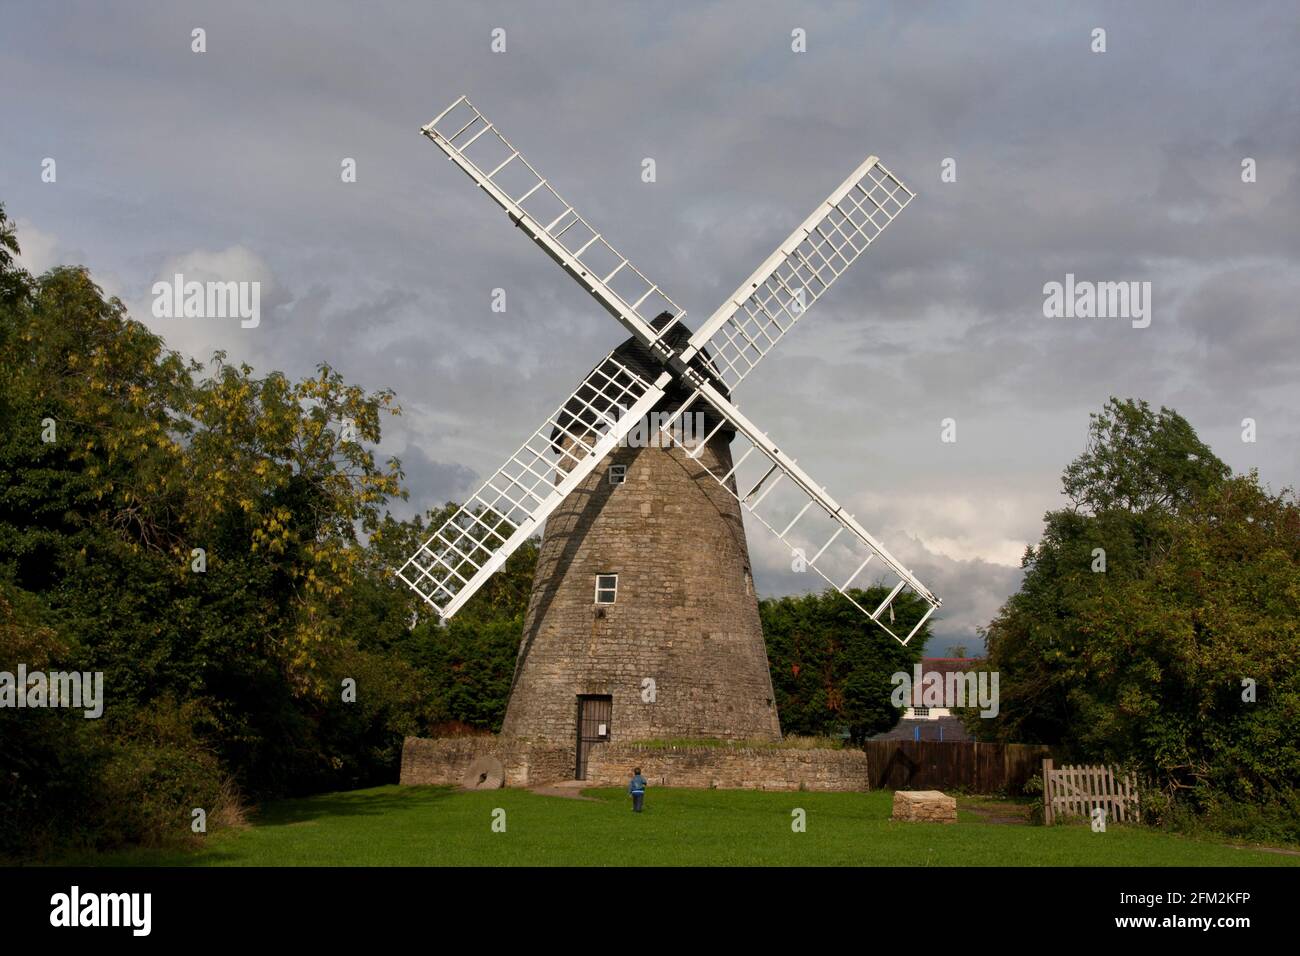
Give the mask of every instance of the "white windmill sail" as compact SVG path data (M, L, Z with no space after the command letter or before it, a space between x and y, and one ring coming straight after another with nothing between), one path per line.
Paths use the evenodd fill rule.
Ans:
M848 512L711 384L706 383L659 428L666 439L681 446L698 466L738 499L741 507L772 532L803 567L814 570L873 621L902 643L907 644L942 602ZM715 411L719 429L728 424L748 447L738 448L733 439L731 468L724 473L707 467L696 453L713 435L687 445L677 438L685 432L677 421L701 400ZM892 625L894 601L908 589L929 606L904 637L881 618L888 613ZM863 574L896 582L878 606L871 609L861 606L850 589L863 587L868 578Z
M666 372L654 385L619 361L612 351L501 467L407 560L397 574L445 618L451 617L468 600L523 542L535 533L545 519L659 401L670 378Z
M898 215L916 195L873 156L869 157L816 209L692 336L689 348L681 354L688 362L695 352L706 348L720 377L729 389L736 386Z
M463 96L422 128L422 132L508 213L509 218L590 293L631 333L664 359L670 351L659 340L687 314L588 223L484 116ZM666 311L672 320L656 328L651 321Z
M421 130L533 239L665 366L653 384L609 356L559 409L407 563L398 574L446 618L451 616L663 397L674 381L694 389L691 399L661 428L669 441L677 441L680 417L696 400L708 403L750 446L724 476L709 472L788 547L805 555L810 566L896 639L907 644L941 602L885 548L732 404L696 367L705 361L727 389L741 381L915 196L873 156L863 162L677 351L668 334L686 313L609 244L463 95ZM898 582L875 609L862 608L851 592L871 561ZM894 600L909 588L929 607L902 638L881 619L887 613L894 624ZM587 395L602 432L580 440L565 429L566 409ZM801 504L789 521L771 512L772 490L784 480ZM552 438L558 429L572 441L565 471ZM748 463L762 465L757 481L739 481L740 468ZM828 538L816 539L812 527L819 517L831 526ZM856 549L851 572L842 576L834 566ZM619 416L607 413L612 404L626 409ZM815 547L801 547L804 540L821 540Z

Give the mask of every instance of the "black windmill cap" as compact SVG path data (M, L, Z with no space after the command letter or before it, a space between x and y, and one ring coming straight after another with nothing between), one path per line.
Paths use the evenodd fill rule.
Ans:
M591 427L597 420L597 412L606 412L613 402L605 396L588 392L579 394L566 403L550 436L551 443L557 446L561 438L561 429L576 432L575 424ZM634 337L630 337L614 349L611 358L649 382L654 382L664 368L647 347ZM664 396L652 411L656 413L672 413L688 400L694 390L675 379L668 387ZM689 363L691 368L706 378L725 398L730 399L729 391L714 369L708 352L703 349ZM692 333L683 323L676 323L663 335L662 340L676 352L687 347ZM689 411L704 413L704 434L710 434L719 423L719 418L705 401L697 401ZM664 311L649 322L656 332L663 331L673 321L673 313ZM725 425L721 433L728 441L734 434L734 430ZM606 359L605 370L611 375L618 375L613 365Z

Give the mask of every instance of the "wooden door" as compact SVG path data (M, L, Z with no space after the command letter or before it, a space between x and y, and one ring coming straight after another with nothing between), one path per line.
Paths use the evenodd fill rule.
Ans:
M576 779L586 779L588 755L592 744L610 739L612 711L612 696L604 695L580 695L578 698Z

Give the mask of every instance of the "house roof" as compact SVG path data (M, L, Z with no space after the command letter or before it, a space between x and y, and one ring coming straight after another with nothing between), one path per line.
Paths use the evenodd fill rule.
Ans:
M923 674L934 672L945 676L950 673L964 673L984 664L987 658L962 658L922 657L921 662Z
M934 718L912 718L902 719L889 731L872 736L870 740L914 740L919 729L919 739L926 741L963 742L972 739L961 720L953 715Z

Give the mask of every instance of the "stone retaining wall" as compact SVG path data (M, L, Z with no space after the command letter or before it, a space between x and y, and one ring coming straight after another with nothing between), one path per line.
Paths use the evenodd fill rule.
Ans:
M574 749L560 745L535 743L524 740L493 735L444 738L406 738L403 747L400 777L401 785L461 785L471 763L478 757L489 756L500 761L505 772L505 786L527 787L574 778Z
M695 747L662 748L627 745L596 744L591 749L588 764L588 778L593 786L626 786L631 768L639 766L651 786L670 787L798 791L866 791L869 779L866 755L860 750L769 748Z
M866 791L869 779L866 754L860 750L716 747L701 746L665 748L630 745L594 744L589 757L588 780L591 787L625 786L632 767L640 766L651 786L664 787L807 791ZM404 743L400 779L402 785L461 785L471 763L480 756L492 756L502 763L507 787L531 787L574 778L574 748L504 736L485 735L434 739L407 737Z

